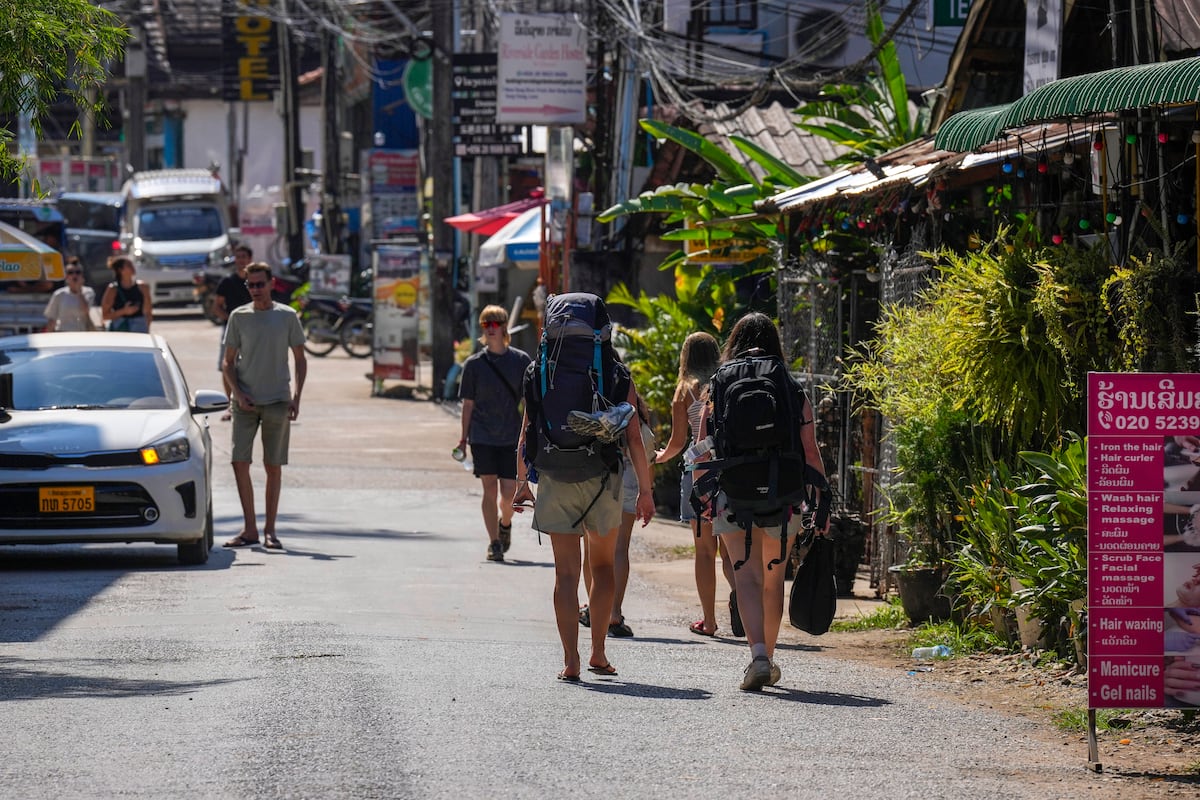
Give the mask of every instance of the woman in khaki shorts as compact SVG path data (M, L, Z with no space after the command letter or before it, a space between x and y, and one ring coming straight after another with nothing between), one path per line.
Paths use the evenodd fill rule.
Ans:
M577 483L556 481L545 474L538 476L536 506L524 458L527 418L523 423L517 462L518 489L514 499L514 509L521 512L524 507L534 506L533 528L549 536L554 556L556 577L554 592L555 617L563 649L564 668L556 676L561 680L575 682L580 680L581 657L578 650L579 628L578 590L582 567L582 545L585 536L592 581L589 602L592 618L602 621L610 619L615 595L614 565L622 513L622 481L620 473L609 473ZM637 476L637 494L635 517L647 525L655 513L648 457L641 436L628 436L627 453ZM591 625L591 651L588 670L595 674L610 676L618 674L605 652L608 625ZM637 394L631 380L627 401L636 408Z

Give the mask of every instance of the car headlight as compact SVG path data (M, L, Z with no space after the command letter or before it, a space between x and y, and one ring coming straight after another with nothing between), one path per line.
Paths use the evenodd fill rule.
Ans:
M208 262L210 266L227 266L233 259L232 248L229 244L209 253Z
M151 465L161 463L174 463L186 461L190 455L190 445L186 435L180 435L146 447L140 451L144 464Z

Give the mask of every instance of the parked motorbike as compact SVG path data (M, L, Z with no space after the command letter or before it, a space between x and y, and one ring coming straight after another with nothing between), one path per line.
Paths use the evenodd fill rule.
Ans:
M204 318L208 320L215 325L222 325L223 321L217 315L215 309L215 302L217 297L216 290L219 283L225 277L224 273L205 270L201 270L193 273L194 293L196 301L200 306Z
M305 336L304 348L308 353L320 357L327 355L340 345L348 355L358 358L368 358L373 352L373 300L368 298L334 297L309 294L301 300L301 321Z
M271 296L274 301L289 305L295 300L296 291L309 282L309 270L305 261L301 260L292 265L284 267L278 272L272 276Z

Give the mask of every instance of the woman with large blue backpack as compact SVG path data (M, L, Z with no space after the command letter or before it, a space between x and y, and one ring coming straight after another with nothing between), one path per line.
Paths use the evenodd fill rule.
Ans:
M718 491L707 498L703 512L712 517L713 529L725 551L740 561L735 565L734 579L739 611L752 658L744 673L740 689L753 692L778 683L782 671L773 659L784 610L785 566L783 562L808 513L818 508L813 490L822 494L820 507L828 507L828 486L814 431L812 409L801 386L787 375L778 329L768 316L755 312L738 319L724 345L721 367L712 380L696 441L714 436L713 450L696 461L695 482L699 496L715 486ZM769 473L768 488L743 492L747 481ZM760 433L770 442L791 441L794 446L773 449L762 442L746 445ZM768 508L747 498L776 495L780 498L779 508ZM820 534L829 526L819 511L816 525ZM791 479L801 475L800 490L795 489ZM737 383L752 387L739 395ZM793 500L802 489L806 500Z
M611 343L611 322L602 299L582 292L550 296L546 301L543 329L537 358L527 368L524 381L525 417L518 449L518 486L513 508L533 507L533 529L550 537L555 565L554 609L565 663L557 678L572 683L581 680L578 591L582 567L582 542L585 537L592 579L590 584L591 646L588 671L605 677L618 674L606 655L606 640L615 597L615 558L622 514L621 441L624 437L637 480L636 518L647 524L655 513L649 463L641 436L620 437L634 415L638 397L627 368L618 359ZM529 485L536 481L537 499Z

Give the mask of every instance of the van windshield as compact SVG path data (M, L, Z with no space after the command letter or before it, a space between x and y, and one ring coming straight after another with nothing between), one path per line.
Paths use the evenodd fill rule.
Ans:
M138 223L136 232L143 240L156 241L173 241L217 238L225 232L220 213L215 206L182 206L180 207L147 208L140 211L137 216Z

